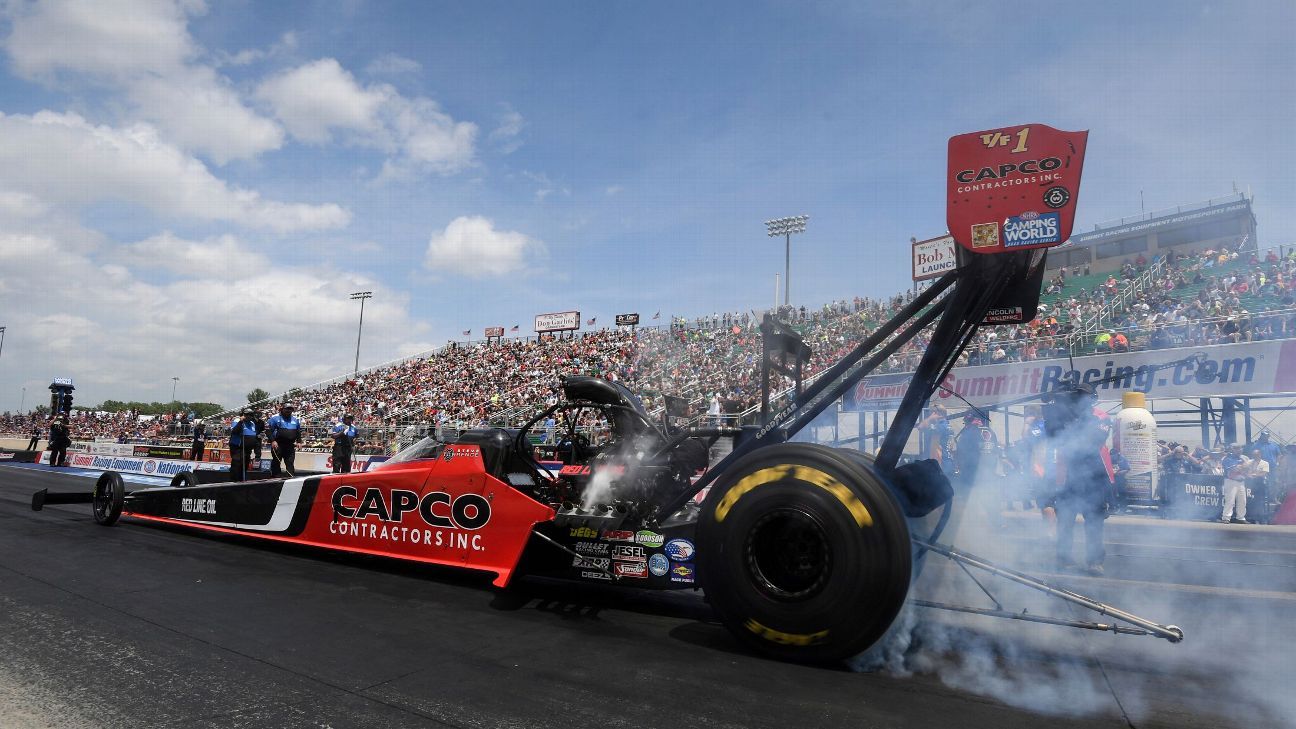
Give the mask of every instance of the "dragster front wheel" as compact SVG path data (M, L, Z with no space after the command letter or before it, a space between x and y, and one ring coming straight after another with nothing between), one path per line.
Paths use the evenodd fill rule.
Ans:
M97 480L93 491L92 506L93 516L98 525L111 526L117 522L123 510L125 493L124 482L120 474L112 471L105 471Z
M911 575L911 539L901 509L871 465L831 448L805 443L787 443L761 449L742 459L718 479L705 500L697 529L698 580L725 626L743 642L761 652L783 660L818 662L841 660L862 652L883 635L905 602Z

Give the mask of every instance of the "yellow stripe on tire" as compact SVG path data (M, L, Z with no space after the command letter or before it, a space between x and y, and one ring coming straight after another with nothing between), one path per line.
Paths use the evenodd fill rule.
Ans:
M873 521L868 510L851 489L823 471L806 466L782 465L762 469L745 476L727 490L717 505L715 512L715 521L723 522L730 510L742 496L761 485L786 479L800 480L820 487L838 499L852 515L860 527L872 527Z
M829 631L824 630L808 634L795 634L782 632L763 625L757 621L749 618L744 625L748 630L766 640L777 644L793 646L808 646L822 641L827 638Z

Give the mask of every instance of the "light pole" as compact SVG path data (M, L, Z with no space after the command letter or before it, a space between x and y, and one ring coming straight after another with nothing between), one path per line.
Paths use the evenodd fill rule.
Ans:
M24 412L25 404L25 397L26 387L22 387L22 396L20 405L19 414L21 414Z
M764 221L767 228L767 235L771 237L785 236L784 306L790 305L790 234L805 232L808 216L802 215L775 219Z
M6 327L0 325L0 353L2 353L3 348L4 334L6 330Z
M177 376L171 378L173 381L173 388L171 402L175 403L175 397L176 387L180 378Z
M357 335L357 339L355 363L353 375L358 373L358 364L363 323L364 303L366 299L372 298L372 291L364 291L362 292L355 292L350 295L350 300L360 300L361 303L359 323Z

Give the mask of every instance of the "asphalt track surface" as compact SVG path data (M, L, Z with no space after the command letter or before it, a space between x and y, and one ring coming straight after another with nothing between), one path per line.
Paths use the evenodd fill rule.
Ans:
M125 519L112 529L94 525L87 506L52 506L37 514L29 509L34 490L85 490L91 482L37 468L0 467L0 722L3 727L851 727L1104 727L1285 726L1295 721L1280 697L1272 704L1221 678L1256 662L1286 690L1296 672L1291 633L1296 630L1296 536L1275 532L1241 532L1203 558L1187 546L1165 546L1140 528L1141 543L1111 529L1109 571L1127 571L1138 580L1075 578L1072 586L1101 594L1124 582L1136 583L1140 594L1174 597L1190 641L1178 647L1151 638L1125 637L975 618L943 624L939 635L954 640L928 657L909 655L913 676L782 664L747 653L735 643L696 593L662 594L533 582L503 594L474 574L151 526ZM1219 572L1238 584L1186 584L1165 564L1204 560L1238 566ZM987 664L960 662L959 650L988 645ZM1258 627L1243 636L1224 619L1241 611ZM1138 575L1140 561L1154 566Z

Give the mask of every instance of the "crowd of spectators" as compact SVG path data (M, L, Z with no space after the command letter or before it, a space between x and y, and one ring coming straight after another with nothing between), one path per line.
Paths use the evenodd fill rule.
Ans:
M515 424L553 401L562 375L583 374L618 380L643 396L650 410L660 405L665 394L689 397L699 414L717 399L724 414L740 413L760 403L761 312L749 311L671 320L671 326L592 331L570 335L449 345L437 351L304 391L296 390L253 405L268 413L283 399L293 400L301 417L310 425L326 425L351 412L359 425L372 428L417 423L471 427L488 421ZM1029 323L982 328L961 361L972 365L1034 360L1094 352L1231 342L1296 336L1296 252L1239 253L1226 250L1210 250L1149 261L1142 256L1124 262L1119 272L1094 277L1083 267L1054 270L1044 287L1039 315ZM807 378L831 365L915 297L910 291L887 298L839 300L817 307L785 307L774 313L800 331L814 354L804 372ZM188 415L143 416L127 411L116 414L76 412L71 425L79 438L153 439L186 429ZM882 364L880 371L912 371L928 342L921 334ZM28 432L30 423L18 415L0 420L0 432ZM1092 320L1103 314L1103 329L1094 330ZM1075 345L1078 331L1086 331L1085 340Z

